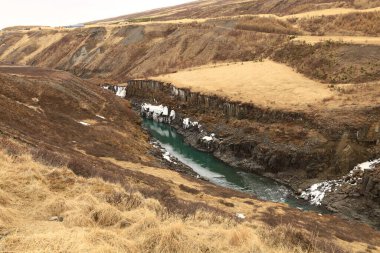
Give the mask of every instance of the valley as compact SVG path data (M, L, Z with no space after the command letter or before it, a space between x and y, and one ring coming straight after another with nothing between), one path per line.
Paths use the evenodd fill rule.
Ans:
M0 251L11 252L324 252L380 252L380 44L379 37L380 1L354 0L283 1L261 0L203 0L176 6L86 23L77 27L20 26L0 29Z

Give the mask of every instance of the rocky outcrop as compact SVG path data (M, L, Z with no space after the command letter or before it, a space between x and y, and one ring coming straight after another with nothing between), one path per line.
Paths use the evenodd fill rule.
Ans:
M347 176L342 180L335 180L339 183L339 187L329 188L330 190L324 193L324 198L322 202L324 204L330 209L343 214L348 217L363 221L379 229L380 229L380 165L374 168L362 171L358 171Z
M380 203L380 164L375 170L371 171L367 171L364 173L362 181L360 185L360 193L364 196L377 202ZM380 218L380 209L379 211L379 220Z

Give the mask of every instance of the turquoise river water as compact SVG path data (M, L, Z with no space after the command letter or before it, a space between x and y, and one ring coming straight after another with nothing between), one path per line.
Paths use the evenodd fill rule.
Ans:
M159 123L145 118L143 122L143 127L149 131L150 133L160 144L164 148L174 157L191 168L197 173L204 178L215 184L251 194L260 199L276 202L286 203L293 207L304 210L308 210L323 213L328 212L323 208L311 205L305 200L296 198L292 191L287 187L271 179L251 173L236 169L217 159L212 154L200 151L185 143L183 138L174 128L167 124Z

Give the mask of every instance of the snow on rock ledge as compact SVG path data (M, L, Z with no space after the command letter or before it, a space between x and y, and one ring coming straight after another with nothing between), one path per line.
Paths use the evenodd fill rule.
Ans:
M203 141L208 143L213 141L217 138L215 138L215 134L213 133L209 136L205 136L202 138L202 142Z
M199 122L194 122L190 121L190 119L189 118L185 118L184 120L183 118L183 128L185 129L189 129L191 127L197 127L198 129L201 128L201 124L200 126Z
M122 98L125 98L126 96L126 87L117 87L116 97L117 96L118 96Z
M325 196L325 194L330 192L335 191L339 188L344 184L357 185L358 181L362 179L364 171L366 170L370 170L374 169L377 164L380 164L380 159L376 159L376 160L365 162L358 165L352 170L350 171L348 175L340 179L327 181L319 183L313 185L309 188L302 192L301 197L305 199L310 201L311 204L317 205L321 205L322 201Z
M341 186L342 182L339 180L330 180L332 181L327 181L315 184L303 192L302 191L301 197L305 199L310 201L311 204L316 205L321 205L323 199L326 193L327 192L331 192Z
M178 164L172 160L169 152L165 152L164 154L163 152L163 158L169 162L174 164Z
M141 114L143 117L150 118L158 122L164 122L169 123L173 120L175 119L175 114L176 114L174 110L169 110L169 107L161 105L154 105L145 103L141 105Z

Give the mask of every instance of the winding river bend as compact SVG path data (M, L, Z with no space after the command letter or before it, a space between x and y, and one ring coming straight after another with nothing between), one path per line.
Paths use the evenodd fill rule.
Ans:
M297 199L289 188L271 179L236 169L228 165L217 159L211 154L197 150L184 142L183 137L179 134L170 125L156 122L148 119L143 119L143 127L147 129L150 133L169 153L180 161L193 169L197 173L204 178L215 184L222 186L249 193L261 199L275 202L286 203L292 206L303 210L314 211L321 213L327 213L328 211L321 207L314 206L310 204L305 200Z

